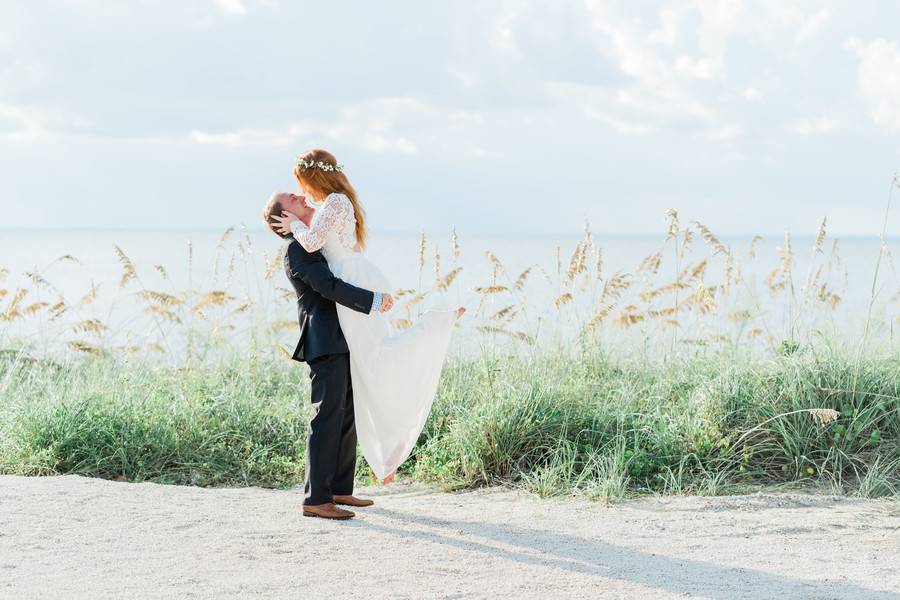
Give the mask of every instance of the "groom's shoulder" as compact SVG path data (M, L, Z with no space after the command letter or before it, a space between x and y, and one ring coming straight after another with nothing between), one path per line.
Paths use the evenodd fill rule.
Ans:
M285 238L283 249L285 260L292 256L299 258L308 257L314 254L309 252L293 237Z

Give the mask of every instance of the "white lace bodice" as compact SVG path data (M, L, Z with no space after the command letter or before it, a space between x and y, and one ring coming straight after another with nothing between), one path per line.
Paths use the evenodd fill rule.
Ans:
M353 206L350 200L346 195L339 193L331 193L320 204L309 200L307 201L316 208L310 227L301 221L296 221L291 224L292 235L309 252L321 250L329 262L333 261L358 250L357 238L355 233L356 221Z

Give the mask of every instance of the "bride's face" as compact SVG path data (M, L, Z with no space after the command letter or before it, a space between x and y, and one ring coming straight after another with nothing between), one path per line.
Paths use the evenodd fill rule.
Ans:
M325 194L320 194L309 186L303 184L301 181L299 184L301 191L301 195L307 198L311 198L314 202L320 202ZM307 203L307 206L313 209L316 209L311 203Z

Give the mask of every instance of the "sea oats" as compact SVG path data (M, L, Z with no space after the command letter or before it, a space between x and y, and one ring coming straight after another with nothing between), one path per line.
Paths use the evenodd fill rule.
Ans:
M138 293L141 298L148 302L155 302L167 306L175 306L183 304L184 300L173 295L166 293L150 290L145 290Z
M296 299L296 292L295 290L280 286L275 288L276 292L280 295L282 299L289 301Z
M480 294L492 294L504 292L509 291L507 286L500 285L491 285L484 287L477 287L474 291Z
M760 235L754 235L751 240L751 242L748 251L748 258L752 259L756 257L756 247L759 241L763 239Z
M148 313L157 315L167 320L179 323L182 322L178 315L169 309L162 305L148 305L143 309Z
M412 322L408 319L395 319L390 322L392 327L395 329L407 329L412 326Z
M504 328L490 325L483 325L475 327L477 330L487 333L498 333L515 338L530 344L533 344L534 338L526 333L508 330Z
M278 343L275 346L278 353L281 356L288 359L293 359L292 353L287 350L282 344Z
M168 280L168 275L167 271L163 265L159 264L155 265L154 264L154 269L158 272L159 272L163 279L164 280Z
M561 281L562 275L561 246L557 245L556 250L556 261L557 279Z
M685 254L690 248L692 244L693 240L693 234L692 230L689 226L684 228L683 238L682 243L682 247L679 252L679 258L683 258Z
M772 294L777 293L784 289L786 285L786 283L783 279L779 281L776 281L776 277L779 273L779 269L775 267L768 275L765 280L768 288Z
M6 278L7 274L8 276L9 270L6 268L0 267L0 281L1 281Z
M46 302L40 301L31 304L24 308L24 314L28 315L32 315L41 310L50 306L50 304Z
M509 320L519 311L515 309L515 305L509 305L497 311L489 317L489 320Z
M662 261L662 251L658 251L655 253L647 256L642 259L637 268L637 272L647 272L653 276L657 273Z
M5 311L0 316L0 320L11 321L21 316L18 308L22 300L26 297L29 292L29 290L25 288L18 288Z
M440 262L440 255L437 247L435 247L434 269L435 281L435 287L441 290L441 285L442 279L440 273L441 273Z
M603 249L598 247L597 251L597 255L595 263L595 279L599 280L602 278L603 260Z
M665 308L654 310L649 310L646 314L651 318L657 318L665 316L671 316L677 313L678 309L675 307L665 307Z
M498 258L493 252L489 250L485 250L485 256L494 264L495 270L499 271L503 271L503 266L501 262Z
M728 318L733 321L738 322L749 321L752 317L752 313L747 310L737 310L729 313Z
M571 293L566 292L556 298L555 303L556 307L559 308L565 304L571 301L573 297Z
M452 254L455 260L460 256L460 247L458 241L458 237L457 232L455 226L451 230L451 238Z
M782 264L782 272L787 276L791 271L794 256L791 244L791 240L789 232L785 230L784 239L784 246L780 250L779 254Z
M647 290L641 293L640 298L645 302L655 298L660 295L668 293L677 290L690 288L690 285L681 281L676 281L664 285L658 288Z
M684 300L685 304L695 307L700 315L704 315L714 311L716 307L714 295L717 286L711 286L707 287L703 282L698 282L695 293Z
M720 253L727 254L727 249L718 239L708 227L697 221L690 222L697 227L706 243L714 249L715 253Z
M105 324L96 319L89 319L78 322L73 327L73 332L79 332L92 333L99 336L108 329Z
M2 298L9 294L7 289L0 289L0 298Z
M50 283L37 272L25 272L24 275L39 287L53 287Z
M402 289L395 291L394 295L396 298L400 298L404 296L412 294L416 292L416 291L417 290L409 288L411 289Z
M61 296L57 303L54 304L50 307L49 311L51 315L50 320L55 320L61 316L67 310L67 306L63 298Z
M452 270L448 273L441 279L438 280L437 284L437 288L441 290L447 290L462 269L461 267L457 267Z
M264 273L264 280L270 280L273 276L277 269L283 264L286 250L286 245L283 245L278 249L271 262L267 263L267 267Z
M220 306L236 299L232 296L228 295L225 291L219 290L214 290L203 295L198 303L194 307L194 311L198 313L210 306Z
M622 327L629 327L638 323L645 319L645 314L640 313L624 311L619 313L613 320L613 324Z
M77 351L90 354L98 355L102 353L101 349L85 341L76 340L74 341L70 341L67 343L69 347Z
M248 299L243 302L234 309L233 308L232 314L238 314L242 313L246 311L253 306L254 302Z
M299 330L299 325L298 321L294 320L278 320L270 323L270 330L273 332L278 333L285 330Z
M427 294L427 293L419 293L414 296L404 304L404 308L408 310L423 300Z
M810 409L810 414L813 420L820 425L823 425L836 420L841 417L841 413L833 409L817 408L819 409Z
M827 265L827 269L830 274L833 268L834 263L840 263L841 261L839 254L838 240L835 238L832 242L832 244Z
M419 248L418 264L420 275L424 269L425 259L425 254L427 241L426 236L424 232L421 233Z
M586 325L586 329L590 331L594 330L610 313L614 307L614 303L610 303L600 306L591 319Z
M519 290L523 288L526 281L534 266L530 266L519 274L514 284L514 289Z
M822 249L826 235L826 227L827 217L824 217L820 225L816 239L814 247L814 251L818 253L823 253Z
M130 258L126 255L118 245L114 245L114 249L119 261L122 265L123 271L122 277L120 283L120 287L125 287L130 280L136 277L136 271L133 263Z
M234 231L235 229L233 226L229 226L221 235L217 245L219 248L223 247L226 241Z
M576 247L570 259L570 261L566 276L565 284L567 285L573 281L577 276L585 270L586 266L586 246L584 242L579 242Z
M90 304L95 301L98 296L99 289L101 284L95 284L92 280L90 289L81 299L79 304L83 306Z
M666 209L666 214L669 220L668 222L666 240L675 238L679 235L680 229L677 209L672 208Z
M690 270L690 279L694 280L698 280L702 281L704 279L708 263L706 259L702 260Z

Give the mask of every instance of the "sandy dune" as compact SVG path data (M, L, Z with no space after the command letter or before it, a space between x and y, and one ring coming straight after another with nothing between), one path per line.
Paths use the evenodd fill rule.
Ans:
M356 494L376 499L373 507L356 509L357 518L342 522L300 516L301 490L212 489L112 482L78 477L27 478L0 476L0 598L500 598L757 598L900 598L900 503L794 494L773 494L707 498L650 498L611 505L573 500L543 500L503 487L448 494L400 481L386 487L358 487Z

